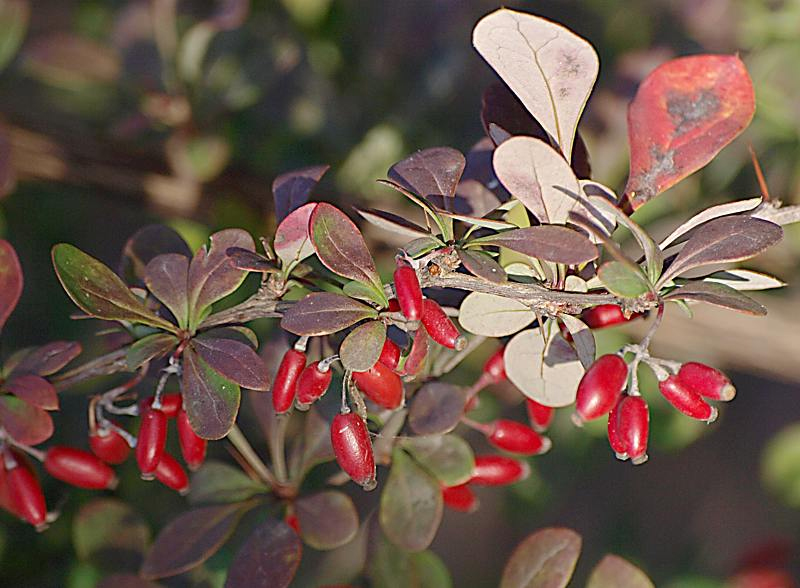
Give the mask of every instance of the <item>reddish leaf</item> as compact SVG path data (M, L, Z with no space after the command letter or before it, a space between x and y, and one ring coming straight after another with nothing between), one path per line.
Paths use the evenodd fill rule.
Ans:
M258 349L258 339L255 333L249 328L239 325L228 325L207 330L195 335L194 340L209 338L226 339L231 339L242 343L249 346L254 349Z
M54 429L52 419L47 412L11 395L1 395L0 400L0 424L12 438L23 444L30 445L36 445L46 440L52 436Z
M160 255L152 259L145 268L144 281L149 291L168 308L181 328L187 328L189 315L187 283L189 266L190 261L188 257L173 253Z
M290 213L304 205L308 200L312 191L331 166L325 165L319 165L295 170L279 175L274 181L272 185L274 200L276 221L280 224Z
M226 253L234 267L245 270L257 272L277 273L279 271L275 264L259 253L236 247L232 247L227 249Z
M162 357L177 347L179 340L176 336L166 333L159 332L148 335L136 341L130 346L126 355L126 361L128 369L132 371L136 369L146 362Z
M762 305L746 295L724 284L706 281L700 281L689 283L673 291L664 300L694 300L703 302L749 314L762 316L767 314L767 309Z
M310 293L286 311L281 321L281 327L292 333L299 335L317 336L334 333L353 325L362 320L370 318L376 318L378 314L375 309L346 296L326 292Z
M152 259L159 255L170 253L176 253L191 259L192 253L189 247L180 235L172 229L164 225L155 224L146 226L140 229L129 238L124 247L122 259L120 265L120 275L132 282L134 277L143 280L145 268Z
M302 554L302 545L296 533L288 525L281 521L270 519L260 525L249 537L239 551L230 567L224 588L252 588L256 587L285 588L290 584L296 573Z
M81 353L82 349L81 344L77 342L61 341L55 341L33 349L23 357L19 363L12 369L16 373L33 373L42 376L50 375L60 370Z
M571 577L581 551L581 537L572 530L561 528L546 528L530 535L515 549L505 567L500 584L500 588L562 588L567 585Z
M316 207L317 203L309 203L291 212L278 226L275 233L273 246L277 256L282 260L284 271L288 271L293 265L314 254L314 248L311 242L309 232L309 224L312 213Z
M447 147L436 147L419 151L392 166L388 172L388 176L402 186L421 197L437 196L452 197L455 193L456 187L463 173L466 161L463 155L457 150Z
M455 428L464 412L465 402L465 397L461 389L451 384L442 382L430 382L425 384L416 392L411 403L408 418L411 429L418 435L438 435L446 433Z
M12 376L3 386L4 390L12 393L17 397L31 405L47 410L57 410L59 407L59 401L57 393L54 387L49 381L38 375L32 374L20 374L22 375Z
M192 339L191 347L216 371L228 379L248 389L265 391L270 388L270 380L264 362L250 346L244 343L230 339L205 337Z
M183 355L182 393L184 406L193 430L200 436L206 439L219 439L225 436L233 425L239 408L240 400L240 389L238 385L225 378L213 369L198 355L191 348L187 348Z
M0 239L0 329L3 327L9 316L13 311L17 304L21 294L23 286L23 273L16 253L12 245L7 241Z
M501 246L530 256L548 261L570 265L574 265L591 261L597 258L598 252L596 246L585 236L566 227L545 225L515 229L476 239L470 243Z
M655 196L704 166L723 148L747 127L754 113L755 101L752 83L743 63L737 55L696 55L671 60L655 69L641 84L628 112L628 132L631 156L630 173L625 193L632 208L636 209Z
M372 256L358 228L344 213L334 206L326 203L319 203L310 216L309 230L314 248L321 262L334 273L382 289L382 283L377 273Z

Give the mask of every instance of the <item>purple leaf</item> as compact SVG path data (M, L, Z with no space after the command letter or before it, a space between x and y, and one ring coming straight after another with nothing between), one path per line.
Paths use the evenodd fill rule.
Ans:
M362 372L371 369L379 359L386 337L386 326L380 321L369 321L353 329L342 342L339 349L340 359L344 368L353 371Z
M517 546L505 566L499 588L564 588L569 582L580 554L582 541L580 536L572 530L561 528L546 528L532 534Z
M313 548L319 550L330 550L345 544L352 540L359 528L359 520L357 511L350 497L340 491L332 490L327 490L304 496L295 501L295 510L304 542Z
M515 229L476 239L470 243L503 247L543 260L570 265L576 265L597 259L598 253L597 247L585 236L566 227L551 225L538 226Z
M1 330L8 318L15 308L19 300L23 287L23 273L16 253L12 245L7 241L0 239L0 328Z
M474 179L462 179L457 188L456 195L453 199L452 204L452 210L456 213L476 217L482 217L495 209L500 205L500 201L495 194L479 181Z
M336 274L382 289L382 283L376 270L373 258L358 228L344 213L334 206L326 203L319 203L311 214L309 225L309 231L314 248L321 263Z
M182 255L173 253L160 255L150 260L145 269L144 281L149 291L170 310L181 328L187 328L189 310L187 296L187 286L190 259Z
M229 505L201 507L186 512L170 522L159 534L143 562L140 574L145 579L152 580L177 575L198 566L218 551L231 535L242 516L252 504L237 503Z
M274 181L272 185L274 199L276 220L279 224L292 212L304 205L308 200L311 193L323 176L328 170L330 166L326 165L313 166L292 171L279 175Z
M195 340L208 338L227 339L231 339L245 344L254 349L258 349L258 339L255 333L247 327L239 325L227 325L229 326L218 327L202 332L195 336Z
M52 374L60 370L81 353L82 348L80 343L67 341L55 341L33 349L23 357L19 363L13 368L13 372L22 373L31 373L43 376Z
M123 254L120 264L120 274L132 283L134 277L143 280L145 268L152 259L159 255L170 253L180 254L188 258L192 258L192 251L180 235L170 227L158 224L153 224L141 228L129 238L124 247Z
M334 333L353 325L365 319L376 319L378 314L374 308L342 295L326 292L310 293L286 311L281 322L281 327L292 333L299 335L317 336Z
M309 232L309 224L311 215L317 205L316 203L309 203L291 212L278 226L275 233L273 245L276 255L281 259L285 272L289 271L293 265L314 254L314 248L311 242Z
M229 247L239 247L252 251L256 250L252 236L242 229L227 229L211 235L209 250L204 246L196 253L190 264L188 275L189 325L192 330L196 329L203 315L212 304L235 291L246 277L247 272L233 267L225 253Z
M31 405L46 410L58 410L59 406L59 401L57 393L54 387L49 381L38 375L32 374L20 374L22 375L12 376L3 386L4 390L12 393L17 397Z
M183 365L182 386L183 406L187 413L192 429L202 438L214 440L224 437L234 424L240 402L240 389L237 384L225 378L213 369L190 347L183 353Z
M495 283L501 283L507 281L507 277L506 273L503 269L491 256L484 252L480 251L473 251L458 249L457 254L463 266L471 273L476 276Z
M126 362L129 370L133 371L145 363L162 357L177 347L179 340L176 336L166 333L153 333L135 341L130 347L126 355Z
M416 434L422 436L447 434L456 427L464 413L465 397L461 389L452 384L441 382L430 382L425 384L417 391L412 400L409 412L409 425Z
M463 173L466 163L464 156L457 150L447 147L436 147L419 151L392 166L388 173L389 178L414 193L424 198L434 196L452 197L455 193L456 187Z
M767 314L767 309L762 305L743 293L724 284L706 281L698 281L689 283L673 291L664 300L694 300L703 302L749 314L762 316Z
M302 555L302 545L296 533L284 522L269 518L259 526L247 539L236 555L230 567L224 588L252 588L257 587L284 588L289 586L297 571Z
M227 249L226 253L234 267L244 270L256 272L275 273L279 271L275 264L259 253L236 247Z
M10 437L23 444L30 445L36 445L45 441L51 437L54 431L53 422L49 414L44 410L36 407L14 396L4 394L0 399L0 424L6 431Z
M232 339L205 337L192 339L191 347L204 359L209 366L226 378L248 389L264 391L270 388L270 380L264 362L249 345Z

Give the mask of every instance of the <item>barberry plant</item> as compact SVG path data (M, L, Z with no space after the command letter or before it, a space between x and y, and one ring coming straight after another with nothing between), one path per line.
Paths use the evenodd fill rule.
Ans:
M630 217L635 210L709 162L749 124L755 107L752 83L737 55L696 55L672 60L656 68L641 85L628 111L631 174L621 195L592 179L588 155L577 126L598 74L598 57L591 45L559 24L503 8L483 18L474 29L473 46L503 81L486 90L480 115L487 135L465 156L449 146L424 149L393 165L379 182L419 210L415 220L378 210L356 209L363 220L409 240L397 250L390 282L379 273L370 248L350 216L333 204L310 199L325 168L290 172L275 183L276 233L257 242L242 228L220 230L195 253L173 229L154 225L139 230L125 245L120 275L90 255L65 242L52 247L52 265L66 293L82 312L117 330L126 343L108 353L62 371L82 350L78 343L56 342L12 354L3 368L0 401L0 505L41 530L52 520L29 455L51 476L78 487L106 489L118 481L113 469L134 454L141 476L188 495L193 507L159 533L138 574L147 581L170 577L197 567L217 552L244 519L251 523L227 574L228 588L289 585L303 559L302 544L330 553L368 539L380 554L352 568L382 585L380 557L402 558L410 568L440 565L427 550L439 527L444 506L466 513L480 508L474 487L510 485L529 477L531 456L558 450L545 435L557 408L571 407L576 423L606 418L610 448L617 458L639 464L646 462L650 419L647 396L659 393L685 416L710 423L736 391L729 379L713 367L652 356L650 346L669 303L691 312L692 304L707 303L758 316L767 310L742 291L782 285L779 280L746 269L718 269L754 257L782 239L782 225L798 219L797 211L762 198L713 206L693 216L659 243ZM533 561L568 582L581 542L572 531L551 529L524 543L510 559L501 586L524 586ZM51 438L59 390L111 373L121 375L113 389L95 391L88 404L88 448L37 447ZM512 385L526 404L528 421L502 418L483 423L471 414L483 389L504 383ZM12 311L22 291L22 272L12 245L0 241L0 326ZM641 340L598 357L593 330L651 316L649 330ZM462 388L447 380L489 338L494 351L474 385ZM621 577L645 577L628 563L611 556L592 572L598 587ZM350 482L380 493L376 516L358 513L350 496L338 488ZM266 461L254 447L255 437L237 424L242 414L258 419L270 454ZM226 439L241 468L206 459L207 444ZM640 250L629 255L619 248L617 226L632 234ZM275 319L264 343L247 324L257 319ZM258 290L231 306L229 296L246 291L249 273L259 277ZM659 382L657 392L641 389L639 370L650 370ZM560 559L542 560L553 540L571 546ZM175 428L183 464L166 450Z

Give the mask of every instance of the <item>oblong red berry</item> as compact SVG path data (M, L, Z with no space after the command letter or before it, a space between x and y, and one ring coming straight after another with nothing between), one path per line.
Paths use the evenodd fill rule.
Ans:
M401 311L408 320L414 321L422 319L423 309L423 296L419 281L416 272L412 267L402 260L398 260L396 269L393 277L397 300L399 304Z
M628 460L627 445L624 439L619 434L619 428L618 411L622 398L620 400L608 415L607 432L608 441L618 460L624 460Z
M649 428L649 411L646 401L640 396L630 396L626 395L620 401L612 414L617 419L616 433L619 440L625 447L625 452L635 466L647 461L647 452Z
M555 409L537 402L531 398L526 398L526 408L531 426L534 430L540 433L545 432L552 422L555 414Z
M108 464L117 465L126 461L130 454L131 449L126 439L115 430L102 427L89 434L89 446L93 453L99 458Z
M40 530L46 527L47 510L43 491L35 474L27 465L18 460L16 465L12 468L7 470L7 480L11 502L15 513L21 518Z
M466 483L461 485L448 487L442 487L442 494L444 505L455 511L468 513L473 512L479 507L479 502L471 488Z
M642 315L643 313L632 313L629 318L626 318L621 308L615 304L603 304L584 310L581 314L580 318L586 325L593 329L608 327L627 322Z
M540 435L531 428L521 423L507 419L498 419L489 425L490 429L487 438L489 443L502 450L523 455L534 455L544 453L550 449L551 443L549 439Z
M277 371L273 385L272 396L273 407L276 413L281 414L287 412L292 406L296 397L298 377L306 365L306 354L295 349L288 349L284 355Z
M685 387L708 399L723 401L730 401L736 396L736 390L729 378L719 371L707 365L697 362L687 362L682 365L677 375L678 380Z
M401 310L399 303L397 299L398 298L391 298L390 300L389 298L388 311L391 312L400 312Z
M585 372L579 384L576 396L576 421L579 425L583 421L593 420L607 414L614 408L627 381L628 367L624 360L619 355L609 354L597 359Z
M503 381L507 378L504 365L504 355L505 347L502 346L491 356L487 360L484 364L482 372L489 378L491 383L498 383Z
M143 476L150 477L154 472L164 452L167 430L167 418L163 411L147 407L141 414L141 422L137 438L136 453L137 464Z
M117 482L114 470L93 453L75 448L62 446L55 446L48 449L45 454L44 467L47 472L55 478L77 487L87 489L106 489L115 487Z
M169 418L175 418L182 407L182 397L180 393L168 393L161 396L161 405L160 410ZM141 401L140 407L144 408L152 408L155 398L152 396Z
M328 368L323 371L319 369L319 360L305 367L300 374L297 381L297 402L302 405L310 405L326 393L331 382L333 374L332 370Z
M397 344L387 337L385 341L378 361L382 363L394 371L398 367L401 355L401 350Z
M462 336L453 322L446 314L440 305L432 299L424 299L423 304L423 313L421 319L423 325L428 334L434 341L445 347L452 349L461 350L466 346L467 340Z
M525 479L530 475L530 468L527 463L510 457L494 455L475 456L475 466L469 483L474 484L488 486L498 486L512 484Z
M366 425L360 416L353 412L345 414L339 414L334 417L331 426L331 442L338 464L350 477L355 482L360 485L366 490L372 490L376 485L376 472L372 445Z
M399 376L387 366L379 362L365 372L352 372L353 380L361 391L371 400L380 406L389 409L394 409L400 406L403 400L403 384Z
M189 479L187 473L181 466L177 460L168 453L164 453L161 458L155 470L155 476L161 483L183 495L187 494L189 490Z
M659 390L666 400L682 413L692 418L710 423L716 420L718 414L716 409L703 400L700 395L684 386L676 376L670 376L659 384Z
M189 469L193 471L198 469L204 462L206 456L207 446L207 440L200 437L196 434L192 428L186 411L181 409L178 414L176 421L180 448L182 456ZM157 467L156 476L158 471Z

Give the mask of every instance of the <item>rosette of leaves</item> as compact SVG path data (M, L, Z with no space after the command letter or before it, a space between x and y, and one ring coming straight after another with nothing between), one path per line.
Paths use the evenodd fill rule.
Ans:
M237 290L246 276L246 272L233 266L225 251L233 247L249 251L256 249L252 237L242 229L227 229L211 235L209 247L203 246L192 257L187 246L179 236L165 227L149 227L136 234L125 247L128 266L144 283L145 291L131 289L106 265L69 244L57 244L52 251L53 263L60 282L71 299L89 316L121 323L137 338L127 349L127 368L132 371L167 354L180 361L183 404L193 429L203 438L218 439L226 435L234 423L240 404L240 387L256 390L268 390L269 382L264 364L255 351L258 342L252 330L239 326L203 328L203 322L212 312L212 305Z
M36 445L48 439L53 434L54 426L49 412L59 410L59 400L55 386L46 378L63 368L81 352L81 345L75 342L55 341L42 346L21 349L8 358L0 371L0 428L16 442L26 445ZM6 240L0 240L0 330L17 305L23 288L23 273L14 248Z

